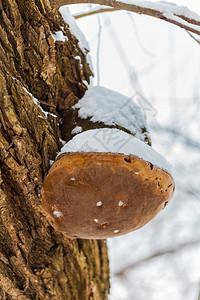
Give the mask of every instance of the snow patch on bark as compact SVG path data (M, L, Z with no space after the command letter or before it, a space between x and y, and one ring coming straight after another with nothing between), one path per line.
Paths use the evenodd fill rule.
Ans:
M93 71L93 67L90 55L89 55L88 51L90 51L90 49L88 41L86 39L84 34L81 30L77 24L75 19L74 18L71 14L67 5L60 7L59 11L61 14L64 20L69 26L72 34L77 38L79 42L79 46L83 52L87 57L87 61L89 64L92 71Z
M52 36L54 40L54 42L58 41L62 41L63 42L68 41L68 37L64 36L64 35L62 31L58 31L50 34L52 35Z

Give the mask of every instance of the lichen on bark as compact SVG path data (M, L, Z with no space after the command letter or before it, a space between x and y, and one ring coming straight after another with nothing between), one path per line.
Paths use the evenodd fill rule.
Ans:
M77 39L73 36L59 13L53 11L48 0L0 0L0 164L1 168L0 173L0 299L106 299L109 288L109 272L106 241L100 241L68 240L55 230L42 208L40 199L44 178L50 166L50 160L54 159L61 146L60 137L59 119L60 111L68 108L77 101L87 91L83 80L89 81L91 73L84 54L79 47ZM54 43L51 33L60 30L68 37L68 41ZM81 65L77 68L77 62L75 58L78 54L81 58ZM78 71L81 66L81 70L77 75L74 70Z

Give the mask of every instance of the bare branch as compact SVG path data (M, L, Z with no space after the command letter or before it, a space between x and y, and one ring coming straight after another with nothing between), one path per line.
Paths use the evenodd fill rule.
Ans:
M189 10L188 8L160 2L143 1L142 4L137 0L127 1L128 3L118 1L110 0L55 0L51 0L52 5L57 9L63 5L73 4L88 3L92 3L111 7L116 9L125 10L154 17L168 22L178 26L196 34L200 36L200 17L195 13Z
M188 31L187 32L190 36L191 38L195 40L198 44L200 44L200 40L199 40Z
M157 131L161 131L165 133L168 133L176 137L177 138L181 139L187 146L191 146L192 147L197 148L198 151L200 148L200 143L197 141L191 138L177 130L166 126L161 126L157 124L156 125L152 124L151 127L153 129Z
M77 19L84 17L90 16L96 14L107 12L111 12L120 10L121 9L113 8L107 8L103 9L98 9L86 12L87 13L81 13L74 15L74 18Z
M149 261L154 258L167 254L172 254L183 249L184 248L188 246L191 246L196 245L200 243L200 240L193 240L195 241L191 241L178 245L177 244L174 248L161 250L156 252L155 253L140 260L126 266L114 274L115 276L122 277L128 272L137 267L141 264L145 263L148 261Z

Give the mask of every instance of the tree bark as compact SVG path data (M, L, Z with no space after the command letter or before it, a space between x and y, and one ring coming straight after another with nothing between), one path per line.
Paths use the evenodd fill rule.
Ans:
M44 178L50 166L50 160L54 160L57 152L62 145L60 139L59 118L62 112L69 108L83 96L87 88L83 81L89 82L89 78L92 74L86 60L85 54L81 50L76 37L71 34L69 27L63 20L61 16L53 11L48 0L0 0L0 164L1 168L0 173L0 299L95 299L107 299L109 288L109 271L106 241L94 240L67 240L62 234L55 231L50 220L42 208L40 199ZM54 42L51 32L62 31L67 38L65 42ZM77 54L82 61L76 59Z

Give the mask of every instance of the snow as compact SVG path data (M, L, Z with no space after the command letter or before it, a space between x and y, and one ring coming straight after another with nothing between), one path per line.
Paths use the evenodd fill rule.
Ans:
M172 166L167 162L163 156L154 150L154 149L138 139L127 133L123 131L116 129L112 128L103 128L99 129L95 129L86 131L77 135L71 140L62 147L60 152L58 155L69 152L100 152L119 153L127 155L133 154L144 160L153 164L165 170L170 173L172 173Z
M58 31L50 34L52 35L52 36L54 40L54 42L58 41L62 41L63 42L68 41L68 37L64 36L64 35L62 31Z
M54 160L49 160L50 166L52 166L54 162Z
M155 2L142 0L120 0L120 2L128 4L130 4L154 10L156 10L162 13L171 12L172 14L181 16L182 15L190 19L194 19L195 21L200 22L200 16L197 14L193 12L185 6L178 6L173 3L163 1L159 2Z
M61 14L65 22L69 25L71 32L79 41L79 45L81 49L84 53L86 53L88 52L84 50L90 50L89 45L83 33L79 27L78 26L75 20L69 11L69 9L67 6L64 6L60 7L59 11Z
M196 13L192 11L185 6L179 6L175 3L166 1L157 1L157 2L142 0L120 0L119 2L132 5L137 6L144 8L155 10L163 14L172 14L175 16L183 16L189 19L192 19L198 22L200 22L200 16ZM103 6L97 5L95 7L91 7L88 11L89 12L93 12L98 11L98 10L107 8L107 6ZM190 27L195 28L190 24L186 22ZM79 13L75 13L74 16L81 14ZM180 24L181 20L180 18L179 22ZM197 31L197 27L196 25L196 29Z
M195 30L200 33L200 27L184 20L184 18L195 20L196 22L200 22L200 16L196 13L192 11L185 6L179 6L176 4L172 2L162 1L154 2L150 1L132 0L122 0L118 3L123 3L141 7L157 11L163 14L163 16L167 18L176 22L181 25L190 27L190 28ZM94 12L107 7L98 5L99 6L93 7L88 11L90 12ZM76 13L75 16L77 15Z
M58 211L53 211L53 214L55 218L58 218L62 216L62 213Z
M88 42L85 37L85 36L77 24L75 19L74 18L71 14L67 5L59 7L59 11L61 14L64 20L69 26L72 34L77 38L79 42L78 43L80 48L86 56L87 57L87 61L89 64L90 68L92 71L93 73L93 66L91 58L89 53L87 52L90 51L90 47Z
M66 143L66 141L65 141L60 138L59 137L59 141L63 144L61 145L65 145Z
M192 11L185 6L179 6L176 4L172 2L162 1L154 2L150 1L132 0L120 0L119 2L132 5L157 11L163 14L163 16L178 23L184 25L182 26L187 26L197 31L198 32L200 32L200 27L191 23L190 23L183 19L183 17L197 21L195 22L200 22L200 16L196 13ZM103 6L97 5L93 7L92 7L87 11L89 12L94 12L107 8L107 6ZM81 14L79 13L75 13L74 16Z
M144 140L145 136L142 132L142 128L147 128L146 117L141 108L135 103L133 99L111 90L104 87L96 86L90 88L85 94L83 98L72 108L79 109L78 113L79 117L85 119L90 118L90 121L95 122L103 122L104 124L112 126L117 125L129 130L132 133L139 139Z
M158 1L161 3L174 6L177 6L177 4L173 2L165 1Z
M40 104L38 100L38 99L35 98L27 89L23 86L24 91L32 97L34 103L40 107L42 109L40 106ZM16 80L18 81L17 78Z
M57 118L57 116L51 113L44 111L40 105L39 100L34 97L27 89L23 86L24 91L32 97L33 101L40 109L44 114L47 118L48 114L52 115L52 116ZM42 116L40 115L37 116L40 118L42 118Z
M81 126L77 126L70 132L73 134L78 134L78 133L82 132L82 127Z
M36 104L40 109L43 114L44 112L44 114L47 118L49 114L50 115L55 118L56 118L58 117L54 114L49 112L44 111L40 105L40 104L39 100L34 97L33 94L28 91L22 84L19 80L14 77L11 78L14 80L15 80L22 85L22 87L27 94L33 99L34 104ZM39 118L43 118L43 116L39 115L38 116Z
M163 17L164 16L168 19L172 20L183 25L183 26L187 26L195 30L200 33L200 27L196 25L191 24L186 21L175 15L170 11L167 11L163 13Z
M85 80L81 81L88 87L89 86L87 81ZM90 60L90 68L92 64ZM93 66L91 69L92 71Z

